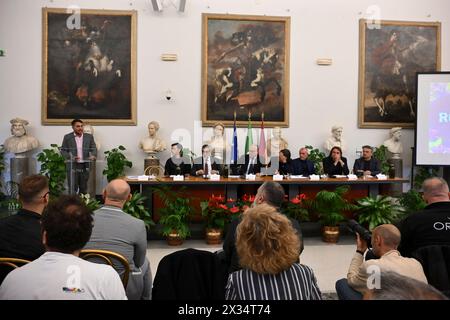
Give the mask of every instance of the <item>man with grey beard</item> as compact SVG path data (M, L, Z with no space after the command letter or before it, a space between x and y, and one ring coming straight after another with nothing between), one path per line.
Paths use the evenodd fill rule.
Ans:
M7 152L18 154L26 152L38 148L39 144L38 140L34 137L26 134L25 126L28 125L29 121L19 118L15 118L10 121L11 125L11 133L13 136L6 139L4 143L4 147Z

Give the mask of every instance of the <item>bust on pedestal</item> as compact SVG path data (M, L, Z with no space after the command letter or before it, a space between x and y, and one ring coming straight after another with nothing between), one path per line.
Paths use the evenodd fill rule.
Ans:
M11 126L11 133L13 136L6 139L4 143L4 147L6 152L14 153L16 158L12 158L10 163L11 169L11 180L15 182L20 183L23 178L29 175L29 162L27 152L33 150L39 146L39 142L34 136L27 135L25 127L29 122L26 120L19 118L15 118L10 120Z
M143 150L148 155L144 162L144 174L150 174L161 175L159 160L156 156L157 153L165 150L166 148L165 142L157 136L157 132L160 127L158 121L151 121L148 125L149 136L142 139L139 143L139 148Z
M332 136L327 139L324 144L324 148L326 152L326 154L330 154L332 148L336 146L341 148L342 152L345 153L346 145L345 141L342 138L343 127L342 126L334 125L336 126L332 126L331 130Z
M281 128L279 127L274 127L272 131L273 138L268 139L267 144L268 157L278 157L281 150L288 149L288 143L282 136Z
M402 127L393 127L390 131L390 139L384 141L383 145L386 146L391 156L388 160L388 163L394 168L395 172L395 177L399 178L403 177L403 167L402 160L400 156L403 151L403 147L400 139L402 135L401 133ZM400 183L399 185L391 187L391 194L394 196L399 196L402 192L402 186Z

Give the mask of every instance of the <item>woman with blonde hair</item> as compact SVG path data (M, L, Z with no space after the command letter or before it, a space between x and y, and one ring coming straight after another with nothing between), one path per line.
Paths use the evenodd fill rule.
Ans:
M298 263L300 252L300 239L288 218L278 213L274 207L266 204L262 204L246 211L237 229L237 235L236 246L241 265L243 269L230 274L226 289L226 299L231 300L321 300L321 295L313 270L309 267Z

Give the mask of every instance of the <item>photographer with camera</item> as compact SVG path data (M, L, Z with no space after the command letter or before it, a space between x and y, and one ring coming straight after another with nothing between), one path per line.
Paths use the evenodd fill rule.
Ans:
M336 282L336 290L340 300L357 300L362 299L363 294L368 290L379 284L380 273L384 271L393 271L405 276L427 283L427 280L421 265L416 259L402 257L397 250L401 237L400 231L393 224L385 224L377 227L372 231L371 242L373 254L379 259L371 259L364 262L364 255L368 248L368 244L366 240L368 231L359 225L352 228L356 234L356 242L357 248L350 265L346 279L341 279Z

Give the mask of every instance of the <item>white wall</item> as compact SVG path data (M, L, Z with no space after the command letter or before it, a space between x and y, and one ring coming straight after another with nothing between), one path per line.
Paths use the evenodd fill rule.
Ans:
M1 0L0 5L0 48L8 50L6 57L0 58L0 141L4 141L11 134L9 120L16 116L30 120L28 131L39 139L43 148L47 148L52 143L60 144L64 134L71 131L70 124L66 126L41 126L42 21L41 7L65 7L76 4L82 8L138 10L137 77L137 126L95 126L95 136L101 143L100 156L103 160L103 152L121 144L127 148L126 154L133 163L133 168L128 174L138 174L142 172L144 154L137 148L138 140L147 134L146 124L152 120L158 120L161 126L160 135L168 141L172 132L179 128L186 128L194 137L194 122L200 120L201 68L201 13L222 13L287 16L291 16L290 127L282 130L293 152L305 144L320 146L328 136L331 125L340 124L344 127L344 136L348 144L346 155L351 166L356 156L355 151L363 144L379 145L390 136L388 129L357 129L358 83L358 20L365 17L367 8L372 5L378 5L381 10L381 18L387 20L424 21L442 21L442 70L448 70L450 62L449 55L450 2L443 0L379 0L325 0L305 1L271 0L188 0L185 13L180 13L170 4L171 0L163 0L166 7L162 13L153 12L150 0L74 1L52 0ZM411 153L410 148L413 144L413 130L404 130L403 138L404 150L404 176L409 178L411 163ZM314 61L320 57L333 58L333 66L319 68ZM161 53L178 53L178 62L164 62L160 60ZM106 183L100 172L103 168L101 162L98 166L98 190ZM242 153L246 129L239 129L239 133ZM174 97L168 102L164 97L164 92L170 88ZM201 143L196 141L197 147L193 150L198 153ZM206 136L211 135L212 131L207 131ZM254 130L255 140L258 133ZM227 134L231 137L231 128Z

